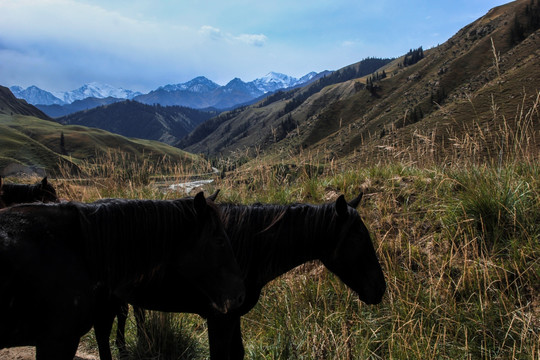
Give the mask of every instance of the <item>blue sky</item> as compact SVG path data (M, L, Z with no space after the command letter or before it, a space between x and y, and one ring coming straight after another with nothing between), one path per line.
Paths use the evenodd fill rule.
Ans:
M396 57L420 46L426 49L443 43L463 27L485 14L490 8L509 2L493 0L375 0L250 0L0 0L0 85L36 86L51 91L68 91L94 81L128 89L146 92L163 85L185 82L201 75L223 85L235 77L250 81L273 71L299 77L311 71L335 70L368 57Z

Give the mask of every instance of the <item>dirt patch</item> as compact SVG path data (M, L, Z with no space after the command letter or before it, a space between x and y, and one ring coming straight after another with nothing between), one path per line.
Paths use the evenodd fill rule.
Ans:
M4 349L0 350L0 360L35 360L35 347L17 347L13 348ZM99 360L99 355L85 353L80 347L74 360Z

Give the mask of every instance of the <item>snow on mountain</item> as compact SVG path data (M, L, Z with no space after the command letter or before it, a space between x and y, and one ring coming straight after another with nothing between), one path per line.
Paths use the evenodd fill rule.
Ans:
M60 105L64 104L64 101L50 93L35 86L31 86L25 89L19 86L11 86L10 89L16 98L23 99L29 103L34 105L38 104L49 105Z
M187 91L197 93L205 93L210 92L220 87L219 85L210 80L203 76L199 76L185 83L181 83L172 85L166 85L157 89L160 90L164 90L169 92L180 91Z
M315 79L319 74L312 72L298 79L281 73L271 72L265 76L246 83L239 78L235 78L225 85L221 86L205 77L200 76L184 83L165 85L145 95L132 91L97 82L88 83L75 90L63 92L49 92L32 85L26 89L16 86L10 88L16 97L21 98L34 105L67 105L79 100L84 100L89 98L104 99L108 98L136 100L144 103L168 105L179 105L197 108L221 105L227 107L233 106L237 103L243 103L280 89L286 89L299 86Z
M122 99L131 99L141 93L114 87L109 85L93 82L71 91L63 92L49 92L41 89L35 86L31 86L25 89L24 89L19 86L12 86L10 89L16 97L26 100L29 103L35 105L61 105L70 104L78 100L83 100L90 97L101 99L110 97Z
M196 93L208 93L222 87L224 92L229 92L241 90L246 91L257 97L266 93L275 91L279 89L287 89L307 82L317 75L314 71L298 79L281 73L271 72L263 77L249 82L243 82L240 78L235 78L228 83L223 87L210 80L203 76L197 77L185 83L171 84L159 87L157 90L163 90L168 92L185 91Z
M56 97L63 99L65 103L71 103L77 100L82 100L90 97L103 98L112 97L122 99L131 99L136 96L141 94L141 93L121 88L117 88L110 85L96 82L92 82L84 85L81 87L72 91L53 93Z
M318 75L316 72L311 72L298 79L298 84L303 84L308 82L314 78Z
M256 79L252 82L258 89L264 93L274 91L279 89L288 88L292 86L298 79L279 73L274 72L270 72L265 76L261 78Z
M250 94L253 97L257 97L261 95L261 90L259 90L257 86L251 82L247 83L238 78L235 78L224 86L223 91L227 93L238 92L242 92Z
M285 89L294 87L303 84L307 82L317 75L314 71L298 79L281 73L271 72L264 76L264 77L253 80L251 83L259 89L263 93L271 92L275 91L279 89Z

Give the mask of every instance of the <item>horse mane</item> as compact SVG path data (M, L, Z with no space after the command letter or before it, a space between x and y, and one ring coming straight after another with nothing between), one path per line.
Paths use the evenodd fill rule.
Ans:
M87 256L91 261L90 265L96 272L96 276L113 284L129 281L142 281L159 273L159 264L169 262L177 253L176 249L180 246L190 246L184 242L193 237L194 233L200 229L198 218L193 206L193 201L186 199L164 201L150 200L138 200L108 199L93 203L79 205L82 213L81 224L82 230L85 236ZM139 279L128 279L138 273Z
M323 240L323 236L336 228L339 220L333 203L319 205L301 204L296 203L288 205L264 204L255 204L249 205L220 204L220 208L223 220L238 262L242 270L246 272L258 258L265 257L271 261L262 261L257 263L258 268L256 272L263 278L278 271L276 261L280 263L291 263L298 260L290 258L295 252L296 247L310 247L301 250L308 257L314 254L317 248ZM300 237L310 239L308 244L298 241Z

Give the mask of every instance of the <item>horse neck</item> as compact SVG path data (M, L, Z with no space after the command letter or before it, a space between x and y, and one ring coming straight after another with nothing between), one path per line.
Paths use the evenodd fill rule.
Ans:
M246 283L255 283L261 286L294 268L309 261L318 259L320 255L321 239L326 237L329 230L325 225L327 222L320 206L304 205L279 206L273 205L257 205L248 210L248 206L235 206L223 212L235 213L239 220L234 223L229 219L226 223L226 227L239 264L246 277ZM257 222L257 226L252 225Z
M3 192L2 195L2 199L5 205L8 206L18 203L28 203L36 200L34 185L10 184L4 184L2 187Z

